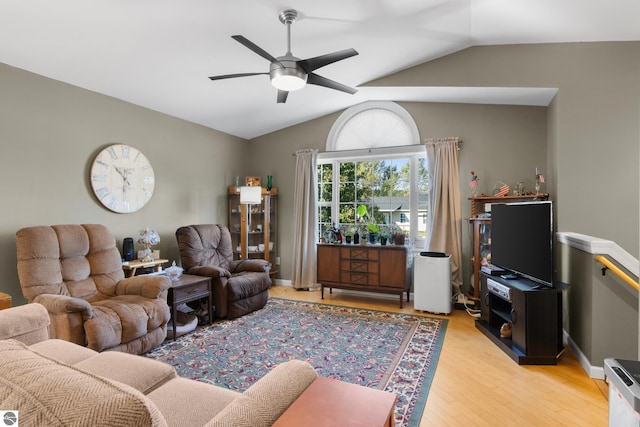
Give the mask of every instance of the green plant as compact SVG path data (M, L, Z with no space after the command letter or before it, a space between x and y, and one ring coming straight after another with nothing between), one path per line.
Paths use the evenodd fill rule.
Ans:
M378 225L372 222L372 218L369 214L366 205L359 205L356 212L359 220L362 223L366 223L367 229L369 233L378 234L380 230Z
M392 236L392 226L388 225L385 224L380 227L380 236L388 239L389 238Z

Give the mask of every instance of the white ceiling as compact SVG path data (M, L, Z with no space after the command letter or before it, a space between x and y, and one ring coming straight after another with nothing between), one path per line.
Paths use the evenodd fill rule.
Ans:
M211 82L207 76L247 72L269 72L269 62L232 39L230 35L241 34L277 58L286 53L286 28L277 18L279 12L289 7L298 10L299 18L292 26L292 54L303 59L353 47L360 55L318 69L315 73L356 88L369 81L474 45L559 42L640 40L640 0L321 0L233 0L0 0L0 62L107 95L234 135L248 139L334 112L368 100L501 103L546 106L555 93L552 89L450 88L360 88L356 96L312 85L290 94L286 104L276 104L276 91L264 75Z

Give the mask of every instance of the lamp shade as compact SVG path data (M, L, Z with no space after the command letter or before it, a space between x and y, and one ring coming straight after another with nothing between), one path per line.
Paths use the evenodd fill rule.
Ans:
M283 67L275 63L271 65L270 76L272 85L278 89L289 92L290 91L295 91L303 88L307 81L307 74L301 69L297 65L293 57L288 58L286 57L279 58L280 63L284 65Z
M240 204L261 204L261 198L262 188L259 186L241 186L240 189Z

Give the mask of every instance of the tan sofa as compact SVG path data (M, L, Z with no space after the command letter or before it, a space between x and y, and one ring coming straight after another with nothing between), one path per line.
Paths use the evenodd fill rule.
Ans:
M119 352L98 352L66 341L48 338L49 316L41 304L33 303L0 311L0 410L18 410L20 426L64 425L75 426L201 426L256 427L272 425L280 416L317 377L315 370L306 362L292 360L276 367L243 393L179 377L171 366L145 357Z
M37 302L47 307L51 320L50 337L63 339L98 351L115 350L138 354L146 353L164 341L170 312L167 302L167 293L171 283L169 277L147 275L125 278L120 254L113 235L105 226L96 224L40 226L22 228L16 234L18 276L23 294L29 302Z

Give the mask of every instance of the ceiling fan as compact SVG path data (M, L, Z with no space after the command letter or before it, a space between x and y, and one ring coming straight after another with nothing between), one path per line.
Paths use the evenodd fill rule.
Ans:
M278 89L277 103L285 103L289 92L301 89L308 83L353 94L357 92L355 89L313 73L317 69L332 63L357 55L357 50L349 49L302 60L292 55L291 50L291 24L297 19L297 10L289 9L280 12L278 16L281 23L287 26L287 52L284 56L274 57L246 38L240 35L235 35L231 37L257 54L270 61L270 71L259 73L244 73L223 75L208 77L212 80L217 80L258 75L269 75L273 86Z

